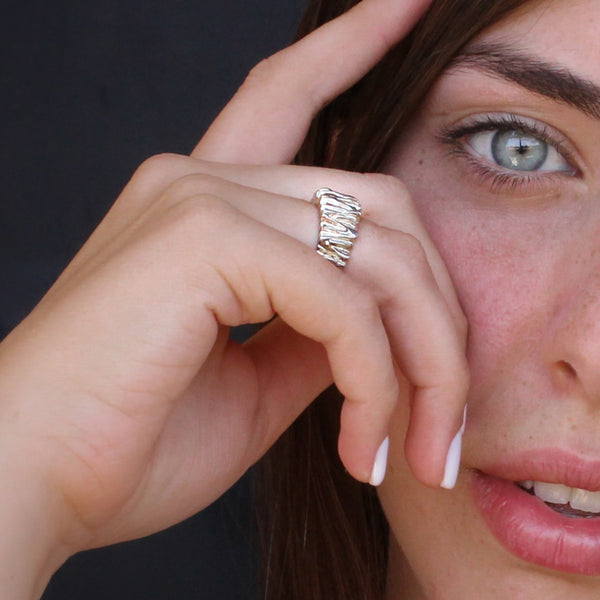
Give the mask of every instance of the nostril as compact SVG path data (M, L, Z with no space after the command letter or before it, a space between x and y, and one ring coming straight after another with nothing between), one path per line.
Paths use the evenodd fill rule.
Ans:
M567 361L562 360L558 362L558 366L563 376L567 379L577 379L577 373L574 367Z

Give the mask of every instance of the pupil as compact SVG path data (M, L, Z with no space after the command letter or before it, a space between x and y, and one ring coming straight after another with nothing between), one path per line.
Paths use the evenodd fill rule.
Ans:
M511 130L507 131L498 131L494 136L492 140L492 155L497 164L507 169L523 171L534 171L540 169L546 160L548 153L548 145L544 142L530 135L517 130Z

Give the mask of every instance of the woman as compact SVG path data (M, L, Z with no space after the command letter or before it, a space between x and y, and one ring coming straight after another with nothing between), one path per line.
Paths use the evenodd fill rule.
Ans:
M422 16L426 1L367 0L258 68L199 143L192 158L165 156L150 160L137 172L107 217L41 304L1 345L3 480L8 483L3 505L2 583L6 597L38 597L51 572L72 552L153 532L207 505L267 450L317 393L334 381L344 397L338 451L345 467L360 482L382 483L389 435L389 468L378 493L391 528L386 600L422 598L596 597L600 572L594 507L598 449L595 432L595 184L598 73L594 56L599 49L593 24L600 11L591 1L571 5L564 0L529 4L507 15L518 3L492 6L436 4L408 43L421 89L411 90L404 117L379 125L379 148L364 144L373 119L359 119L355 101L392 68L391 62L332 108L326 122L329 144L315 139L316 156L334 167L360 167L356 154L395 177L279 165L292 160L316 111L357 81ZM342 271L316 253L318 211L308 200L324 186L359 197L363 212L350 260ZM304 587L305 597L352 597L341 578L363 564L354 554L337 561L333 552L302 574L324 578ZM330 519L342 523L332 545L350 533L345 523L359 519L358 534L375 516L355 504L331 507ZM280 316L242 348L228 343L225 326L269 320L276 313ZM311 555L315 533L311 504L324 488L308 488L297 546ZM465 399L469 405L462 470L457 471ZM369 116L389 113L383 99L373 105ZM302 568L302 552L290 567L283 576ZM287 469L290 488L303 474ZM332 476L319 460L323 470L311 483ZM287 502L271 498L276 515ZM271 564L283 553L271 546ZM465 45L482 27L496 23ZM445 27L451 15L457 31ZM299 597L296 589L279 597Z
M575 244L555 241L559 223L581 232L547 198L573 198L583 171L558 131L576 131L573 115L594 114L593 68L574 77L563 57L584 54L580 33L590 29L584 23L595 11L587 5L565 17L558 3L544 3L537 9L529 5L471 43L432 91L427 104L391 152L372 134L377 115L364 126L358 108L386 78L386 65L365 86L352 108L343 107L348 129L337 134L333 164L342 168L381 169L399 176L405 182L452 275L470 326L469 359L472 377L467 437L478 435L464 461L467 466L500 477L500 481L466 474L466 483L450 497L414 484L399 451L392 467L397 482L385 481L379 492L393 531L387 596L441 598L468 597L505 598L521 589L530 597L539 589L540 597L595 597L591 579L561 588L555 572L589 576L597 573L598 560L592 549L594 520L557 519L549 510L529 514L544 505L519 490L512 481L536 479L535 493L571 516L591 516L581 498L594 499L581 488L598 489L591 479L594 452L568 438L561 423L547 429L537 422L545 417L543 404L530 398L571 396L571 411L578 393L574 383L584 375L573 348L588 343L573 331L578 293L590 294L588 282L575 285L563 270L570 267ZM327 526L327 505L343 504L349 490L337 492L321 477L322 484L310 509L299 510L306 495L301 489L290 512L310 515L309 531L324 530L339 543L323 558L329 546L314 542L315 563L321 558L324 582L354 589L361 585L380 590L385 582L376 578L386 557L376 555L386 532L380 521L371 531L353 526L358 509L377 522L377 515L354 489L343 526ZM396 80L378 104L390 130L402 130L414 97L407 100L399 94L428 78L456 47L447 47L469 22L481 24L468 10L487 12L486 19L510 7L499 3L486 7L470 3L457 13L442 3L433 5L438 17L416 31L411 45L399 51L421 60L420 69L392 55L387 62L387 81ZM292 532L272 553L274 566L284 572L279 595L296 572L294 565L312 560L301 555L279 561L297 532ZM290 506L289 483L281 482L282 506ZM306 434L299 433L287 450L291 461L294 447L301 447ZM554 360L559 347L569 339L569 356ZM273 526L275 532L294 519L286 513ZM371 565L369 569L332 568L338 564ZM366 148L376 150L362 162L358 154ZM473 434L478 410L483 431ZM445 20L454 24L446 33L440 25ZM580 109L565 114L564 103ZM569 483L573 490L545 483ZM571 143L583 145L587 132ZM593 448L593 428L585 447ZM573 306L566 309L562 298L569 298ZM322 421L313 413L311 427ZM561 412L547 410L557 421ZM546 246L538 235L545 229ZM472 499L469 487L473 485L477 500ZM561 324L567 313L572 320ZM573 31L561 21L573 23Z

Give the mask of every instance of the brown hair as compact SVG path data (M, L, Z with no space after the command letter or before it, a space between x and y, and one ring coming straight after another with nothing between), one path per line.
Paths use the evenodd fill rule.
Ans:
M346 474L337 456L337 437L341 399L335 389L330 389L316 400L282 437L263 460L259 472L261 532L264 537L265 600L379 600L383 596L386 575L388 527L374 489L356 482ZM391 145L419 107L430 87L460 48L476 34L522 4L526 0L436 0L409 36L391 51L379 65L350 90L335 100L318 115L298 156L298 162L356 171L376 171ZM310 0L299 33L300 37L355 5L358 0Z

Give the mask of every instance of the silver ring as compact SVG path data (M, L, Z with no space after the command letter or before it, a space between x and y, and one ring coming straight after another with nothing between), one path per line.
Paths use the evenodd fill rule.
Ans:
M350 257L353 245L358 233L358 227L361 216L361 206L358 200L352 196L339 193L327 188L319 188L313 196L313 202L319 206L320 219L319 230L319 238L316 250L318 254L339 267L345 267Z

